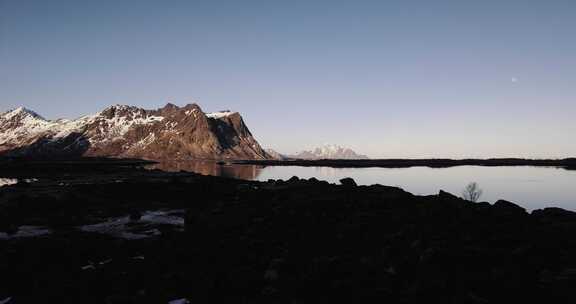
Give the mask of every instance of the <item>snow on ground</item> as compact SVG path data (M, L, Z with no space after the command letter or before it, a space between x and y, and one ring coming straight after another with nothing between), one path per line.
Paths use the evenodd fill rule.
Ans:
M187 110L185 113L185 115L190 116L190 115L194 115L195 119L196 117L196 112L199 110L195 109L191 109L193 110Z
M0 187L11 185L17 184L18 182L18 180L17 179L5 178L0 178Z
M134 147L138 148L147 146L153 143L156 139L155 133L150 133L144 138L134 144L133 147Z
M170 225L180 227L184 226L184 210L170 210L166 211L159 210L155 211L145 211L139 219L132 219L128 216L112 218L100 223L89 225L85 225L78 228L83 231L99 233L125 239L141 239L160 235L162 233L154 226L161 225Z
M222 118L227 117L237 112L223 111L219 111L221 112L206 113L206 116L209 118L213 118L218 119Z

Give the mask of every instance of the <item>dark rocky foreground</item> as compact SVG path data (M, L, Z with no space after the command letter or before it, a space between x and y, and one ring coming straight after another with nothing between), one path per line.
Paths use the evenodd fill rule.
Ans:
M136 169L75 171L64 166L62 170L46 169L38 181L0 187L0 298L1 303L163 303L183 299L196 303L234 302L243 303L321 303L325 302L390 303L525 303L530 302L573 303L576 280L576 213L554 208L528 212L513 203L500 201L493 204L468 202L444 192L434 196L415 196L397 188L382 186L357 186L349 179L338 185L312 180L253 182L183 173L169 173Z

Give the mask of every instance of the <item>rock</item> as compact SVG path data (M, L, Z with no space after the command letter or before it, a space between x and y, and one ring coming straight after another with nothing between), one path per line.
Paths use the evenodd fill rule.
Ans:
M313 177L312 177L308 179L308 182L313 183L318 183L319 181L317 178Z
M278 181L283 187L232 179L199 176L185 183L171 182L170 177L183 175L155 172L134 172L126 184L109 183L79 184L69 177L70 187L54 187L48 192L42 187L11 189L0 201L0 225L33 223L49 227L72 218L56 233L40 237L16 237L0 241L2 261L0 265L2 276L10 278L0 288L0 299L25 292L34 298L26 302L41 303L43 299L63 294L74 298L66 302L80 303L87 294L98 303L111 294L108 303L184 303L188 299L201 299L209 295L212 303L231 295L243 302L258 303L308 303L321 298L331 302L376 300L382 303L442 302L457 303L473 303L530 302L534 299L555 303L572 298L576 275L576 243L571 225L576 223L576 213L555 208L536 210L528 217L524 209L511 202L499 201L494 204L469 202L443 191L436 195L423 196L413 195L398 188L381 186L357 187L353 179L344 179L341 187L293 177L294 184ZM163 233L140 239L115 239L79 230L77 226L94 224L106 218L131 232L158 230ZM139 222L127 222L126 215L137 210L178 210L179 219L186 212L185 234L165 224L149 226L149 213L145 212Z
M438 196L440 199L449 200L461 200L460 198L448 192L441 190L440 189Z
M142 215L139 211L135 210L134 211L130 213L129 218L130 220L135 222L140 220L142 216Z
M296 183L300 181L300 179L296 176L294 176L290 178L287 182L292 183Z
M125 304L134 303L133 299L131 297L122 295L113 295L106 298L105 301L106 304Z
M269 269L265 271L264 275L264 279L269 281L273 281L278 280L279 276L278 271L275 269Z
M539 209L533 211L531 215L541 220L554 221L576 221L576 212L574 212L554 207Z
M347 177L349 178L344 178L340 180L340 183L344 186L350 188L357 187L357 185L354 179Z
M493 208L495 208L495 212L500 213L498 214L515 215L527 215L527 213L525 209L511 202L504 200L498 200L498 201L494 203Z

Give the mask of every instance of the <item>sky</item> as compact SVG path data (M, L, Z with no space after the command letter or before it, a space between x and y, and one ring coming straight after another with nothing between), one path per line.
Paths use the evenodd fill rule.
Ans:
M384 1L299 1L222 1L164 1L0 0L0 112L23 105L50 119L75 117L97 112L112 104L126 104L155 109L169 102L179 105L196 102L207 112L229 109L240 112L260 144L286 154L328 143L343 145L374 158L475 157L522 157L545 158L576 156L576 1L549 0L421 1L414 0Z

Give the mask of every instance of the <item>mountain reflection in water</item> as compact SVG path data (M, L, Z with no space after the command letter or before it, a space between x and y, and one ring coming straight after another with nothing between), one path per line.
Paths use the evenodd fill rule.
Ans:
M264 167L263 166L249 165L225 165L212 161L164 161L159 163L148 166L146 167L150 169L158 169L170 172L178 172L180 171L193 172L205 175L219 176L239 179L252 180L256 180Z

